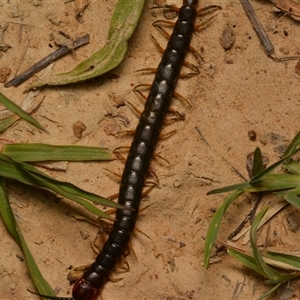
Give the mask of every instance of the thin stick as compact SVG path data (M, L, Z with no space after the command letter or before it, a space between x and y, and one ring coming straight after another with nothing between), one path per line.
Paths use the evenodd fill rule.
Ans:
M273 54L274 54L274 47L268 36L265 31L260 22L249 0L240 0L240 1L244 8L257 34L265 49L267 55L269 56Z
M17 87L18 86L24 82L36 73L43 69L56 60L62 57L68 53L79 47L88 43L89 43L90 37L88 34L86 35L76 39L73 44L73 47L71 48L64 46L61 47L32 66L28 69L19 75L7 82L6 82L4 86L7 87L13 86Z

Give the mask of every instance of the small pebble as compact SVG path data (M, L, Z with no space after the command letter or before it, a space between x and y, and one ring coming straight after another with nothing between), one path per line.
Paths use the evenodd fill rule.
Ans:
M87 127L86 126L83 122L79 121L78 120L75 124L74 122L73 128L73 132L76 137L80 138L82 137L82 133L86 130Z
M250 130L249 132L248 130L248 137L250 141L255 141L257 136L256 132L254 130Z
M226 50L227 50L231 49L234 43L235 39L232 29L228 26L227 25L223 32L221 37L220 38L220 43L222 47Z
M293 212L289 213L287 217L286 217L288 224L290 230L295 233L296 232L299 230L300 226L300 216L298 211L291 211Z
M0 83L5 83L9 77L11 73L11 69L9 67L5 66L3 67L1 67L0 70Z

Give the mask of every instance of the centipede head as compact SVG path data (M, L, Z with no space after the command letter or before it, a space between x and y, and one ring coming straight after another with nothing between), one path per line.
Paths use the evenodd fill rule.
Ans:
M83 278L80 278L75 284L73 288L72 295L74 299L75 300L97 300L98 297L100 293L100 289L97 289L95 288Z

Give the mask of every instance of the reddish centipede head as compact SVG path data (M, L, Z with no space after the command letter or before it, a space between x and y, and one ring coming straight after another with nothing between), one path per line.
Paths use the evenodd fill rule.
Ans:
M95 288L83 278L80 278L75 284L73 288L72 295L74 299L75 300L97 300L98 296L99 296L100 290Z
M183 0L183 6L191 7L192 8L196 8L198 4L198 0Z

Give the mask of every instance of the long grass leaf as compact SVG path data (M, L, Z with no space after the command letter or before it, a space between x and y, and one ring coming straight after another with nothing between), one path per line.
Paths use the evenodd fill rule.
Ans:
M297 189L295 189L289 192L288 192L283 196L286 201L297 208L300 209L300 198L295 194L296 190L299 195L299 188Z
M292 272L294 273L287 274L283 274L276 277L275 278L266 280L266 284L281 284L283 283L294 279L300 277L300 272Z
M284 157L292 155L296 150L300 143L300 130L293 139L291 143L289 145L284 153Z
M298 256L293 255L284 253L269 251L267 253L267 257L273 260L284 263L284 264L289 265L295 268L300 271L300 257Z
M70 183L58 181L43 173L34 167L25 163L16 162L0 152L0 176L7 178L14 179L29 185L49 189L84 206L85 208L103 218L111 219L110 215L107 215L102 211L85 200L86 199L100 204L104 206L119 208L124 208L116 203L110 200L104 198L95 194L88 192L77 187Z
M255 260L257 264L265 275L264 276L268 278L273 280L276 279L279 274L278 272L274 270L265 263L259 251L257 246L256 239L257 228L261 220L267 211L269 207L264 207L258 214L255 218L251 227L250 234L250 241L253 254Z
M9 116L8 116L0 120L0 133L7 129L8 128L16 122L16 121L20 119L20 117L18 115L14 114Z
M270 191L274 191L290 189L294 188L298 186L300 181L300 175L290 174L267 174L262 178L254 183L251 184L251 187L245 189L247 193L248 192L255 192Z
M112 153L106 149L98 147L92 147L72 145L67 145L61 146L57 145L37 144L22 144L16 143L14 144L7 144L2 147L2 152L13 159L17 161L27 162L48 161L81 161L112 160L114 157Z
M261 151L259 147L257 147L254 152L253 164L252 173L252 177L253 177L261 173L264 169L264 167L262 157Z
M26 263L28 267L30 274L34 284L39 292L39 293L44 294L51 296L56 296L52 288L44 278L41 273L29 249L21 231L15 219L7 197L7 195L4 181L2 177L0 177L0 214L5 225L9 232L16 242L24 254Z
M285 168L288 172L293 174L300 175L300 163L291 159L290 158L289 162L286 163L284 167L285 167Z
M247 254L232 248L227 249L227 253L231 256L236 259L244 265L255 271L263 276L265 276L265 274L264 272L257 263L255 259L251 256Z
M266 223L276 214L288 204L286 201L282 200L277 203L271 208L267 211L259 223L257 227L257 231L258 230ZM248 243L250 239L250 234L247 234L243 240L242 244L244 245ZM245 229L244 229L243 233L245 234L250 232L251 226Z
M245 183L236 184L228 186L221 188L215 189L208 192L207 195L209 195L221 193L230 192L238 190L244 190L248 188L251 188L251 185L247 182Z
M33 118L27 113L14 103L6 97L1 93L0 94L0 103L3 105L12 112L16 114L23 119L32 125L44 131L46 131L45 130L39 122Z
M2 177L0 177L0 215L7 229L10 234L14 239L20 248L21 248L21 243L17 232L16 231L16 222L12 211L8 200L4 181Z
M272 288L267 292L258 298L258 300L261 300L271 295L272 294L280 287L281 283L278 284Z
M228 196L226 198L220 207L216 212L213 217L209 225L208 231L207 232L205 244L204 249L204 267L208 269L209 261L210 257L212 248L216 240L221 224L224 215L227 210L234 201L241 196L244 192L243 190L239 190L232 193Z
M122 209L123 207L117 203L105 198L79 188L72 184L68 182L59 181L42 172L33 166L25 163L12 162L17 166L21 168L27 172L37 180L44 183L44 188L49 182L49 185L57 186L66 193L70 195L75 195L84 198L101 205L111 207L118 208ZM0 156L1 158L1 153Z
M300 152L300 149L298 149L293 152L293 153L289 155L284 157L267 168L265 169L260 173L252 178L251 177L250 183L252 184L260 180L268 174L272 172L275 169L281 164L285 161L290 158L294 155Z

